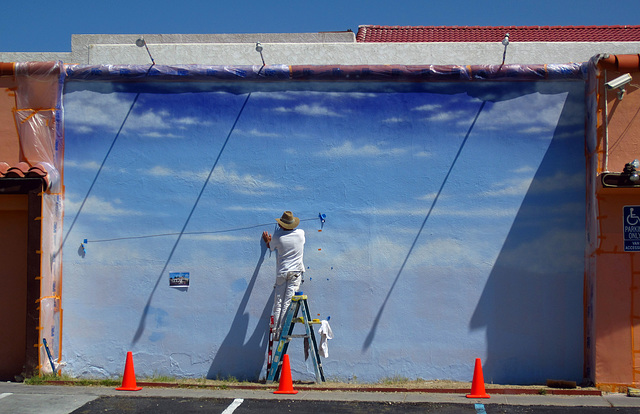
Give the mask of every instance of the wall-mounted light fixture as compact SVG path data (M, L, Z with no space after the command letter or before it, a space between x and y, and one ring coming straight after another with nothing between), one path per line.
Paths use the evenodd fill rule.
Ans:
M638 173L637 168L640 167L640 163L638 159L634 159L632 162L625 164L625 166L622 173L627 175L628 180L635 184L636 183L640 180L640 176Z
M155 65L155 62L151 54L146 42L142 36L138 38L135 43L137 47L145 47L148 54L152 62L152 66Z
M504 65L506 57L507 47L509 44L509 33L506 33L504 38L501 43L504 45L504 50L503 54L502 65Z
M262 60L263 66L266 65L263 55L262 50L263 52L263 47L260 42L256 42L256 45L255 50L260 53L261 58Z
M628 73L614 79L610 81L605 83L606 89L619 89L618 94L618 100L622 100L624 96L626 91L625 89L626 85L630 83L633 77Z
M603 187L640 187L640 173L637 168L640 168L640 162L637 158L625 165L621 173L606 173L602 175L602 181Z

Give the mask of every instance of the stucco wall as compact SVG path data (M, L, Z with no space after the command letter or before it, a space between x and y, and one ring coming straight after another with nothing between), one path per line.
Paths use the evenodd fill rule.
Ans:
M597 197L596 209L591 213L594 221L591 232L592 245L589 251L590 275L588 286L592 300L589 309L589 319L592 323L591 344L593 353L591 362L594 380L600 386L616 390L620 386L640 384L640 333L637 325L640 314L640 296L638 292L640 260L637 252L627 250L625 236L630 233L624 228L635 223L626 221L630 212L623 209L640 205L640 188L602 188L599 172L607 171L621 173L626 163L640 157L638 150L638 139L640 131L640 123L637 115L640 104L639 77L637 70L628 67L619 71L601 69L598 87L599 102L598 121L598 145L594 155L597 165L591 172L596 180L594 186ZM621 101L618 97L618 90L607 90L603 83L629 72L633 76Z
M0 78L0 135L2 142L0 146L0 160L13 165L20 161L20 148L17 130L14 118L14 111L16 106L15 95L15 82L13 77Z
M147 34L143 36L156 63L166 65L180 64L237 65L261 64L261 57L255 50L255 42L261 42L264 48L263 55L267 64L313 65L377 65L399 64L404 65L457 65L482 64L493 65L502 63L504 47L500 42L408 43L356 43L354 33L350 32L328 33L269 34L261 33L235 34ZM0 52L0 61L39 61L60 60L66 63L81 64L150 64L150 59L145 49L134 45L140 34L72 35L71 52L14 53ZM598 54L636 54L640 47L640 42L522 42L512 41L507 49L505 64L529 64L583 62Z
M312 314L330 318L335 337L330 343L330 357L323 362L328 379L375 381L388 377L470 380L475 357L482 357L487 382L539 383L551 378L582 380L582 291L584 236L584 82L369 83L298 82L162 83L68 82L65 86L65 209L63 358L71 375L94 377L121 376L125 352L133 351L137 375L253 379L263 376L275 261L259 238L263 230L273 231L274 219L290 208L300 217L307 236L304 292L309 295ZM294 379L311 379L313 370L303 362L301 343L289 346ZM190 272L190 288L169 287L169 272ZM317 213L327 214L322 226Z
M497 65L502 63L504 47L499 43L357 43L289 44L261 42L263 46L263 55L267 64L312 65L383 65L388 64L421 65L431 64L435 65L478 64ZM508 46L505 63L510 64L528 64L585 62L598 53L637 53L640 43L636 42L620 43L611 42L607 43L532 42L520 43L513 42ZM261 63L260 55L255 50L255 42L243 44L157 44L149 43L149 48L156 63L163 64L200 64L217 65L221 64L248 65ZM135 46L135 39L133 35L129 43L116 45L110 44L89 45L87 64L149 64L150 60L146 50ZM262 40L256 36L256 41Z

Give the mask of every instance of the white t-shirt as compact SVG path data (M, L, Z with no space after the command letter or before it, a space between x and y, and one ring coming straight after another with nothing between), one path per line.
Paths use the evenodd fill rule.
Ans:
M305 234L303 230L298 228L291 230L284 230L279 227L274 233L271 241L269 245L271 251L276 250L277 262L276 273L280 274L292 271L297 271L304 272L303 255L305 240Z

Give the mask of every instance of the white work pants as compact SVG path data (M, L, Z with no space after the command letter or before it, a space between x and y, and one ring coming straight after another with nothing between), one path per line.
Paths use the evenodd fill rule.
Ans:
M278 275L276 278L276 283L274 286L274 304L273 309L274 323L276 335L275 337L278 341L283 328L284 319L292 297L299 289L302 282L302 272L286 272L288 273Z

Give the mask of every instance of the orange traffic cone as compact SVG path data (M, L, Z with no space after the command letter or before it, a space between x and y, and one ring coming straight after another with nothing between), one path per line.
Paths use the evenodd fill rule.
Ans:
M299 392L294 390L292 384L292 379L291 375L289 359L288 354L284 354L280 377L279 386L278 390L273 392L276 394L296 394Z
M126 358L126 362L123 379L122 386L115 389L117 390L130 391L137 391L142 389L142 387L138 387L137 388L132 355L132 352L128 351Z
M466 395L467 398L490 398L490 396L486 393L484 384L484 380L482 371L482 367L480 358L476 358L475 362L475 366L472 385L471 394Z

